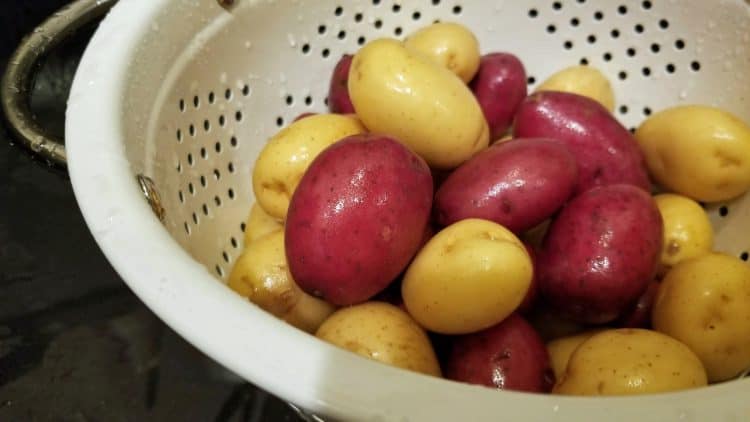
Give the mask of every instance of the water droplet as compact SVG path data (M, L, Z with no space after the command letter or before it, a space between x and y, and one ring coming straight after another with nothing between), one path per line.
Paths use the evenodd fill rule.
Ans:
M290 47L294 48L297 46L297 42L293 34L289 33L287 33L287 39L290 46Z
M249 41L245 41L244 45L247 50L248 48L248 50L252 48L252 42L248 40Z

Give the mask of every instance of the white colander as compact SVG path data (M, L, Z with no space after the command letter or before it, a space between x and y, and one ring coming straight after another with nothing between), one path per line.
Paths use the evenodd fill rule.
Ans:
M719 106L750 122L750 7L744 1L508 0L121 0L104 20L83 57L69 98L66 131L70 175L84 218L107 257L135 293L170 326L214 359L255 384L311 412L336 420L376 421L499 420L750 420L750 380L746 379L680 393L614 398L579 398L504 392L433 378L385 366L335 348L272 317L233 293L222 283L242 249L244 223L253 199L250 170L266 139L302 112L324 111L329 78L337 59L376 37L400 37L436 20L461 22L476 32L483 53L502 50L519 55L528 72L530 88L557 70L580 62L595 66L609 76L617 96L616 117L632 128L649 114L675 104L698 103ZM746 198L709 206L718 249L747 259L750 200ZM163 209L163 223L152 213L135 176L147 176L150 198L158 199Z

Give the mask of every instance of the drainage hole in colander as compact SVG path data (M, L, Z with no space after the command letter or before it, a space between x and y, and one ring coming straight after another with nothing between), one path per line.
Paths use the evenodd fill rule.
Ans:
M630 57L634 57L636 54L636 49L632 47L630 47L626 50L626 54Z
M392 5L392 11L393 13L397 13L400 12L401 8L400 4L396 4L398 3Z
M250 94L250 86L246 84L245 84L242 89L242 92L243 96L249 96Z
M190 136L195 136L195 126L192 124L190 124L189 127L189 132Z
M222 256L225 262L228 263L230 262L229 256L226 251L222 251Z
M179 202L184 203L184 194L182 190L179 190L178 193Z
M303 43L301 50L303 54L309 54L310 50L310 45L306 43L304 45Z
M337 6L334 11L335 16L341 16L343 13L343 8L341 6Z
M177 141L181 143L182 141L182 131L179 129L177 129L176 134Z
M194 223L194 224L198 224L199 221L197 213L193 212L192 215L192 219Z
M575 27L579 26L580 22L579 18L575 17L570 20L570 25L574 27Z
M208 216L208 212L209 213L207 205L205 203L203 204L202 205L202 210L204 215L207 216Z
M647 10L651 8L652 6L652 2L647 0L642 2L642 7Z
M610 33L610 36L615 39L619 37L620 33L621 32L617 29L612 29Z
M220 115L218 119L219 125L223 127L224 127L226 123L226 119L224 115Z
M659 26L662 30L666 30L669 26L669 24L668 20L664 19L661 19L659 22Z
M245 222L241 222L240 224L240 228L241 232L243 232L244 233L246 229L246 226Z
M214 177L217 181L221 179L221 174L218 169L214 169L213 172Z
M231 101L233 97L232 89L228 88L225 90L225 92L224 96L227 101Z
M337 38L340 40L344 40L346 37L346 31L342 30L337 34Z
M196 94L193 99L193 104L196 109L200 107L200 99Z
M361 22L363 19L363 14L361 13L356 13L354 16L355 23L356 22Z
M180 99L178 103L178 105L179 111L184 112L185 112L186 106L184 99Z
M721 206L719 209L719 214L721 217L725 217L728 215L729 211L727 206Z
M628 9L627 8L625 5L620 5L617 10L619 14L623 15L627 14Z
M677 39L675 42L675 48L679 50L681 50L685 48L685 44L684 40L680 39Z
M642 74L646 77L650 76L651 72L650 68L649 67L646 67L642 68Z
M182 168L181 163L178 162L176 168L177 172L180 173L182 172Z
M323 35L326 33L327 29L328 28L324 25L319 25L318 28L318 34Z
M618 78L621 80L626 80L628 75L626 71L620 71L618 74Z
M440 0L432 0L433 7L434 6L436 6L440 4Z
M421 13L418 11L414 11L412 15L412 20L418 21L421 17Z
M744 261L748 261L749 255L747 251L741 252L740 259Z
M282 127L284 125L284 121L283 117L279 116L276 119L276 124L278 127Z
M238 140L235 135L230 138L230 145L235 148L238 147Z
M235 119L237 122L241 122L243 118L243 116L242 112L238 110L238 111L235 112Z
M645 107L643 110L643 112L644 116L648 117L649 116L652 114L652 110L648 107Z
M237 249L239 246L239 245L235 237L231 237L230 240L230 242L233 248Z
M674 64L670 63L666 65L666 69L667 73L673 73L676 71L676 67Z
M209 132L211 127L210 123L208 119L205 119L203 123L204 130L207 132Z
M328 106L329 101L327 97L325 98L324 99L324 105L327 106Z
M556 26L552 24L551 24L546 27L546 31L551 34L556 32Z
M656 43L652 43L650 48L653 53L659 53L660 49L660 45Z
M312 97L308 95L307 97L306 95L304 102L306 103L304 104L308 106L312 105L313 99L312 101Z
M216 265L215 268L215 270L220 277L222 277L224 276L224 272L222 268L218 265Z
M184 228L187 235L189 235L191 234L191 230L188 224L188 222L184 222Z
M212 90L208 95L208 100L210 104L214 104L215 102L215 94Z
M394 34L395 36L399 36L402 35L403 31L404 30L400 27L396 27L394 30Z
M568 49L572 49L573 45L573 42L569 40L566 40L563 45L564 48L570 50Z
M590 34L587 38L587 42L591 44L594 44L596 41L596 36L592 34Z
M230 173L234 173L235 169L233 162L229 162L227 166L227 168Z
M555 10L559 10L562 9L562 4L558 1L557 1L552 4L552 8Z
M593 16L595 20L600 21L604 18L604 16L603 12L599 11L596 11Z
M215 149L216 153L221 153L222 151L222 147L221 143L217 141L215 144Z
M634 26L634 31L639 34L643 33L645 29L643 25L639 23Z
M692 61L690 67L691 65L691 70L695 71L695 72L699 71L701 67L700 62L696 61Z
M291 95L287 95L285 99L285 101L288 106L292 106L294 102L293 97Z
M191 166L195 163L194 162L193 158L192 153L188 153L187 156L187 160L189 165Z
M636 130L636 128L635 127L631 127L628 129L631 134L635 134Z
M603 55L603 60L608 62L612 60L612 54L609 52L605 52Z
M201 175L200 178L200 182L201 186L205 188L207 185L207 180L205 176L203 175Z
M201 147L200 150L200 154L201 158L206 159L207 159L207 151L205 147Z
M528 16L531 18L536 18L538 15L538 11L535 9L530 9L528 12Z
M233 189L231 188L229 188L228 191L228 195L231 200L235 199L235 193Z
M328 48L324 48L321 52L321 56L324 58L328 58L330 54L330 50Z
M578 3L581 4L585 3L585 0L577 0Z
M215 196L214 199L214 201L217 207L220 207L222 204L221 200L219 196Z
M589 64L589 62L587 58L586 57L582 57L579 61L579 64L583 66L585 66Z
M191 183L193 182L189 182L188 185L188 190L191 195L195 195L195 189L193 184Z
M619 108L619 112L624 115L628 113L628 107L625 105L621 105Z
M527 84L529 85L533 85L536 81L535 77L533 76L528 76L527 80Z
M357 40L358 45L364 45L366 41L366 38L363 36L359 36Z
M462 13L462 6L460 5L455 5L452 10L453 14L458 15Z
M373 24L376 29L378 29L382 28L383 23L381 19L376 19Z

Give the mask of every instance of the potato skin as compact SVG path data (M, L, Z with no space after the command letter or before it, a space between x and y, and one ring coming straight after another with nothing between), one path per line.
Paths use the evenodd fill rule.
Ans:
M505 228L490 221L478 219L465 219L447 227L432 237L419 252L407 269L402 285L402 297L408 311L420 325L431 331L443 334L464 334L482 330L500 322L518 308L525 296L533 276L533 270L531 260L524 246L518 238Z
M675 391L699 387L707 384L706 373L700 361L688 347L673 338L654 331L639 329L614 329L596 334L578 346L569 359L565 373L553 389L553 393L569 395L623 395L642 394Z
M348 81L351 64L353 56L349 54L344 54L336 65L332 73L329 89L328 100L328 105L329 109L332 113L345 114L355 113L348 91Z
M652 320L654 329L682 341L698 355L707 371L710 383L731 379L750 366L750 267L738 258L715 252L681 262L671 269L662 281L652 312Z
M664 236L660 264L664 272L681 261L708 253L713 249L713 229L705 210L696 202L684 196L675 194L661 194L653 197L661 214L664 225Z
M584 342L603 330L591 330L557 339L550 341L546 345L550 360L550 364L555 376L555 380L561 380L565 373L570 357L577 348Z
M489 131L480 107L468 87L455 75L425 56L404 47L402 43L392 39L378 39L368 43L359 50L353 59L348 86L350 96L357 114L364 124L371 132L387 134L398 139L423 158L432 168L453 169L489 144Z
M294 122L274 135L267 143L256 160L252 176L253 190L257 202L268 215L281 221L285 220L290 199L308 166L321 151L335 142L349 135L364 133L365 129L354 115L320 114L307 117Z
M514 54L497 52L485 55L481 57L479 69L475 77L471 82L470 86L481 107L490 129L490 142L499 140L511 125L518 106L527 95L527 81L525 69L521 61Z
M750 189L750 126L735 116L725 111L710 106L689 105L673 107L656 113L645 120L636 131L635 136L645 155L649 170L655 181L669 190L699 201L712 202L727 200L738 196Z
M388 137L377 135L356 135L341 140L320 154L308 169L292 199L286 226L286 251L291 272L298 284L307 292L337 305L349 305L366 301L387 286L408 264L420 245L429 217L432 199L432 181L430 171L424 161L400 143Z
M614 94L610 83L606 77L597 69L591 66L585 65L576 65L560 70L541 83L535 90L535 92L546 91L559 91L572 93L588 97L596 101L606 108L611 113L614 109Z
M231 289L275 316L309 333L314 333L320 325L335 309L332 305L305 293L297 286L289 272L285 256L284 235L281 230L277 230L249 243L240 257L235 263L229 277L228 284Z
M576 185L576 193L581 193L595 186L624 183L635 185L649 192L650 184L643 155L633 137L602 105L589 98L570 93L550 91L543 91L531 95L522 102L516 114L514 125L514 137L546 137L554 139L567 146L576 159L578 166L578 179Z
M571 318L584 323L605 323L613 320L641 295L655 275L661 250L662 234L662 224L661 217L651 197L644 191L632 185L609 185L594 188L576 197L568 203L551 223L539 254L539 284L542 295L549 303Z
M513 314L496 325L479 332L453 338L450 352L446 364L445 377L453 380L492 387L503 390L509 390L533 392L549 392L554 384L554 375L551 369L548 353L542 340L532 327L520 316Z
M246 225L244 235L244 242L245 248L254 241L268 234L278 230L283 230L283 224L266 213L256 202L251 206L251 210Z
M429 57L434 61L452 72L467 84L476 74L480 62L479 43L473 33L463 25L452 22L440 22L421 28L406 38L404 44L407 48L415 50Z
M434 207L437 223L446 226L465 218L480 218L496 222L516 233L530 229L554 214L572 194L577 173L575 159L565 146L549 139L516 139L494 145L476 155L453 172L445 181L436 194Z
M427 335L411 318L407 313L390 304L372 301L338 310L321 325L316 334L318 338L360 355L379 362L409 370L439 377L441 376L441 370L433 348Z

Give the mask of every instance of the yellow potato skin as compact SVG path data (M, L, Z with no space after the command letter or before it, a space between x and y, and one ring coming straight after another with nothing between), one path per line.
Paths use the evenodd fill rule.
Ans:
M323 321L335 310L333 306L324 301L309 295L302 291L295 283L288 269L285 255L283 230L277 230L250 243L235 264L229 278L229 287L239 294L275 316L309 333L314 333Z
M591 330L575 335L556 339L549 342L546 345L550 359L550 364L555 375L555 380L561 380L565 372L570 357L579 345L601 331L602 330Z
M328 146L347 136L363 133L367 130L354 115L318 114L294 122L270 138L256 160L252 176L253 188L257 202L269 216L281 221L285 220L291 196L306 170L315 157Z
M663 243L660 264L663 269L667 269L686 259L696 257L710 252L713 247L713 229L705 211L698 203L687 197L675 194L660 194L653 197L661 215L663 223Z
M661 283L652 311L652 322L654 329L677 339L689 346L701 360L707 371L710 383L731 379L750 366L750 267L736 257L718 253L711 253L679 263L669 271Z
M397 40L384 38L372 41L363 46L353 58L348 81L349 93L357 115L369 131L392 136L402 142L419 155L433 168L442 169L455 168L472 156L475 152L487 147L489 140L489 131L481 109L473 94L460 78L422 54L407 48Z
M613 329L596 334L579 345L570 357L566 370L553 389L552 393L567 395L624 395L645 394L689 389L707 385L706 373L699 359L687 346L668 336L654 331L641 329Z
M408 36L404 42L406 47L420 52L442 66L448 69L467 83L475 76L480 64L480 52L478 40L468 28L458 23L442 22L427 26Z
M553 74L536 88L534 92L547 91L559 91L572 93L588 97L600 103L611 112L614 110L615 100L613 91L609 81L602 72L593 67L589 66L578 65L566 68Z
M646 119L636 131L635 136L645 156L650 173L656 182L672 191L699 201L712 202L727 200L739 196L750 188L750 127L738 118L722 110L713 107L694 105L673 107L659 112Z
M439 377L441 372L434 350L425 332L407 313L396 307L386 303L373 301L340 309L333 314L321 325L316 334L318 338L342 348L379 362L409 370Z
M267 214L257 203L253 203L249 216L246 223L244 235L244 243L245 247L254 241L272 232L283 229L284 225L276 219Z
M452 224L431 238L417 255L407 270L402 283L402 296L407 309L417 322L428 330L444 334L461 334L475 332L500 322L519 306L529 287L532 277L532 263L526 249L517 237L502 226L490 221L478 219L466 219Z

